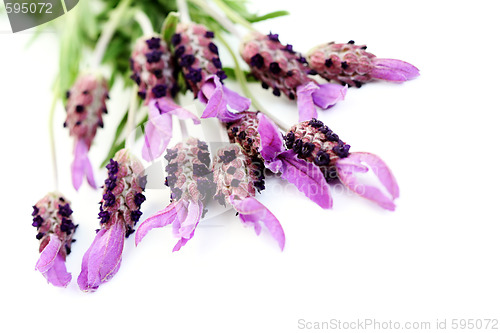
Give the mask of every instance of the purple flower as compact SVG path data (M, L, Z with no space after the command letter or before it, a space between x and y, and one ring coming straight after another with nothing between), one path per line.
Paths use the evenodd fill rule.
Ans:
M326 80L333 80L349 86L355 86L359 88L363 84L376 79L397 82L403 82L419 76L419 70L414 66L404 61L392 59L384 59L378 58L373 54L366 51L366 46L355 45L354 40L345 44L341 43L329 43L318 46L309 52L308 57L310 67Z
M200 124L200 120L193 114L189 111L177 105L169 98L164 97L159 99L153 99L149 102L148 107L149 118L145 128L145 141L142 150L142 157L147 161L152 161L161 155L168 145L172 136L172 116L175 115L181 119L191 119L196 124Z
M293 126L285 138L285 145L289 149L285 152L300 159L316 164L323 174L327 181L337 178L345 185L359 195L375 202L385 209L395 210L394 200L399 197L399 189L395 178L389 168L378 156L368 153L349 153L350 146L344 142L330 129L319 120L313 119ZM362 174L373 175L376 177L358 177ZM308 146L313 149L303 149Z
M177 251L191 239L200 220L206 211L204 207L208 201L212 199L215 192L215 186L212 173L210 169L210 156L207 144L195 138L190 138L183 142L179 143L172 149L168 149L165 157L168 163L166 168L167 174L166 182L171 190L171 203L165 208L147 219L138 227L135 240L137 246L151 229L163 227L172 224L174 237L179 240L172 251Z
M74 160L71 165L72 177L72 182L75 189L78 190L83 182L85 176L90 186L96 188L91 164L88 156L88 152L94 138L99 127L103 127L103 113L107 113L106 100L108 97L108 90L107 85L104 79L91 74L87 74L79 77L73 87L67 93L68 98L66 106L67 116L64 126L68 128L71 136L75 137Z
M34 206L33 219L33 226L37 228L37 238L40 243L39 249L40 253L40 257L36 264L35 269L39 271L47 280L47 282L59 287L66 287L71 280L71 274L67 272L65 264L66 256L70 254L71 250L71 244L74 242L73 235L77 227L73 223L71 215L72 211L67 200L60 193L49 193Z
M243 224L253 226L257 234L260 234L262 227L261 223L265 226L274 239L278 242L280 249L283 250L285 242L285 235L280 223L274 215L263 205L255 199L256 190L262 181L259 175L263 175L264 167L262 163L253 160L242 152L241 146L235 144L231 144L218 150L217 156L214 160L213 171L214 169L214 180L217 187L217 191L215 197L222 204L230 204L239 213L238 216Z
M203 25L195 24L183 24L177 25L177 34L175 35L175 50L174 55L177 59L178 63L181 68L187 83L188 87L201 102L207 105L207 106L201 118L216 117L229 121L238 119L237 113L246 110L250 107L251 101L224 86L222 82L226 76L222 68L217 46L212 42L213 36Z
M142 193L145 185L142 181L144 169L140 161L131 155L126 149L118 151L108 165L108 177L103 190L103 199L100 204L100 211L98 215L101 226L93 242L84 255L81 268L81 272L78 278L78 285L82 291L96 291L101 284L110 280L117 272L121 264L124 241L128 236L134 232L134 227L141 215L140 208L145 199Z
M293 184L311 200L323 208L331 208L333 203L328 185L320 169L313 163L298 158L292 153L285 151L282 135L275 124L266 116L262 113L252 112L242 112L243 118L227 125L228 133L231 142L235 142L239 144L245 154L254 160L261 160L264 165L272 171L280 174L282 178Z
M253 32L243 44L241 48L241 55L250 67L253 74L262 82L262 86L266 89L271 88L274 96L280 96L282 93L292 100L297 100L299 115L299 121L307 120L317 117L317 111L315 106L325 109L329 108L334 105L339 101L343 100L348 88L337 84L319 84L308 76L311 72L306 60L301 54L295 52L290 44L285 45L281 44L276 34L265 35Z

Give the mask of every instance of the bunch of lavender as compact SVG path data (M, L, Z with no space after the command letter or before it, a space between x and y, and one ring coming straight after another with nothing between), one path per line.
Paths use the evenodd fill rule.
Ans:
M205 26L191 23L181 23L177 25L176 32L171 39L171 43L175 49L174 54L178 64L181 68L188 87L200 101L207 105L201 118L213 117L217 115L225 121L230 121L236 119L233 111L239 112L247 110L250 106L251 102L248 98L243 97L223 85L223 80L227 77L225 73L222 69L222 64L219 55L218 46L213 42L214 32L208 30Z
M125 149L121 149L107 165L108 177L105 182L103 192L103 197L100 203L100 209L99 216L101 228L97 232L95 239L83 257L81 272L78 278L78 285L82 291L96 291L99 286L112 278L119 269L121 263L124 240L134 232L134 226L139 220L142 214L140 210L141 204L145 201L145 197L142 193L145 187L145 176L143 176L144 169L140 161L132 155Z
M285 143L289 153L315 164L322 170L326 179L331 180L337 178L351 190L363 197L373 201L385 209L395 210L394 200L399 197L399 188L396 180L388 166L377 156L371 153L361 152L349 153L350 146L343 141L327 126L318 120L312 119L293 126L285 137ZM373 172L379 184L373 185L363 178L357 176Z
M255 199L256 190L262 188L262 178L261 176L264 172L264 165L257 161L253 160L243 153L242 148L236 144L231 144L218 150L213 166L214 178L217 188L215 197L222 205L229 204L239 213L238 216L243 224L253 226L257 234L260 234L262 228L261 223L266 227L272 236L278 243L279 247L283 250L285 243L285 237L284 232L278 220L265 206Z
M313 163L299 159L293 154L284 151L282 136L277 127L269 118L262 113L258 112L244 112L240 114L242 118L234 122L226 123L227 131L230 141L238 144L245 155L254 161L259 161L264 165L276 173L280 173L281 177L293 184L311 200L323 208L331 208L333 203L327 183L320 169Z
M308 53L307 57L310 67L322 77L328 80L332 80L350 86L360 87L364 84L372 80L383 80L397 82L403 82L414 78L419 75L419 70L414 66L406 62L399 60L378 58L373 54L366 51L366 45L357 45L352 40L347 43L335 43L333 42L317 46Z
M317 113L315 105L325 109L335 105L338 101L343 100L346 93L347 88L341 85L335 84L319 84L308 76L311 72L306 59L301 54L296 52L290 44L284 45L280 42L277 34L269 33L267 36L257 32L252 32L246 39L241 46L240 51L242 57L250 67L251 71L262 83L263 89L271 88L274 95L279 96L283 93L287 97L292 100L297 100L299 115L299 121L302 121L317 117Z
M109 97L106 81L100 76L92 74L83 74L77 80L71 89L67 91L67 100L66 107L67 115L63 126L68 128L71 136L75 138L74 153L74 160L71 166L72 176L72 182L75 189L79 189L85 176L88 182L92 187L96 188L92 167L88 156L88 152L96 134L98 128L104 126L103 119L103 114L107 112L106 101Z
M71 245L74 241L73 236L75 231L78 226L73 223L72 215L73 211L70 207L70 202L59 193L53 192L47 194L33 206L33 221L32 226L37 227L37 233L36 237L40 243L39 247L40 257L36 264L35 269L42 273L49 283L55 286L62 287L66 287L71 280L71 274L67 272L65 264L66 257L71 253Z
M210 167L210 153L206 143L191 137L184 142L180 142L172 149L168 149L165 158L168 163L166 167L167 176L164 184L171 188L171 202L166 208L159 211L144 221L138 228L135 238L136 245L142 240L151 229L163 227L173 223L173 234L178 240L172 251L177 251L191 239L200 220L206 212L206 205L213 197L215 193L215 185L213 181L213 174Z

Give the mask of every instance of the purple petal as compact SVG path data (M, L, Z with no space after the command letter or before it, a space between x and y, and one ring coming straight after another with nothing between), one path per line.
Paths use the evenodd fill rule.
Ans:
M147 161L151 161L157 158L163 153L172 137L172 117L170 113L160 113L159 109L151 101L149 104L149 119L145 127L145 134L144 139L145 141L142 150L142 157Z
M419 76L419 70L414 66L406 62L400 60L392 59L378 59L378 58L374 60L374 67L370 73L373 78L378 79L397 82L403 82L414 78Z
M323 84L319 84L319 89L314 91L312 95L315 106L316 105L323 109L327 109L331 107L341 100L344 100L348 88L347 85L343 85L332 83L327 83Z
M42 273L49 283L55 286L60 287L66 287L72 279L72 274L68 273L66 269L65 260L59 252L53 262L53 266L46 271Z
M87 145L83 139L76 140L76 143L74 153L74 159L71 165L72 177L72 182L75 189L78 190L83 182L83 177L86 176L88 182L93 188L97 188L96 185L93 174L92 166L88 157L88 149Z
M300 85L297 89L297 101L299 116L299 122L309 120L313 118L317 118L317 111L312 96L313 92L319 89L319 86L314 82L310 82L305 85Z
M62 243L60 239L55 235L50 235L49 243L48 243L40 254L40 256L36 264L35 269L43 273L50 269L54 265L54 261L61 247Z
M238 111L243 111L248 109L250 105L250 100L240 96L236 93L224 87L217 76L213 75L206 79L198 94L199 100L207 105L201 117L204 118L216 117L223 122L231 122L243 117L245 115L232 112L228 109L228 105Z
M177 210L181 204L177 201L170 203L165 209L159 211L155 214L147 219L137 228L135 238L135 242L136 246L140 243L145 236L154 228L159 228L164 227L172 223L177 217Z
M278 243L282 251L285 244L285 236L281 225L275 216L262 204L253 197L248 197L242 200L236 199L230 197L231 204L239 213L240 220L245 223L253 223L258 235L261 227L259 222L262 222L266 227L272 236Z
M298 158L291 149L280 154L279 156L283 163L281 171L282 173L282 177L297 187L297 189L306 195L310 199L324 209L332 208L333 202L329 188L322 171L314 164Z
M282 136L277 126L268 117L261 113L258 114L259 120L258 131L260 138L261 142L259 150L264 160L269 163L275 161L277 155L284 151L283 142Z
M375 202L385 209L391 210L395 210L394 200L399 197L399 188L396 180L389 168L378 156L368 153L352 153L346 158L338 159L336 165L338 176L341 181L350 189L365 198ZM374 185L365 180L357 178L357 175L368 172L371 169L378 180L379 184Z
M118 270L121 263L125 236L125 229L123 221L112 219L114 220L108 229L102 228L97 234L92 244L83 257L82 265L82 269L77 281L79 286L82 291L95 291L103 283L111 279Z
M202 202L198 200L197 202L190 200L187 205L187 215L185 219L180 223L179 229L174 231L174 233L182 238L188 238L192 237L193 233L201 218L203 210L203 206Z

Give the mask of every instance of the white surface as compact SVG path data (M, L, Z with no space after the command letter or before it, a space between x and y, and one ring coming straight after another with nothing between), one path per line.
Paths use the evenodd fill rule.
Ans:
M298 320L313 321L372 319L380 321L425 321L448 320L448 329L453 318L500 318L499 218L498 91L499 23L493 1L468 2L454 1L252 1L263 12L287 8L292 15L256 25L263 32L279 32L281 40L304 52L315 45L333 40L344 43L352 39L380 57L402 59L420 67L421 77L405 84L374 83L349 91L345 101L319 116L352 147L350 151L369 151L385 159L399 181L401 193L396 212L388 212L339 188L334 188L334 210L324 211L307 200L279 179L268 179L266 192L257 197L280 219L288 239L283 253L267 233L257 237L252 229L244 228L232 211L200 224L194 238L178 253L170 252L175 243L170 228L153 230L136 249L131 238L126 241L122 266L117 275L93 294L82 294L76 284L82 256L93 239L101 193L84 186L78 194L71 187L69 170L72 143L62 125L65 113L60 105L56 113L56 134L61 190L73 203L75 223L80 224L67 266L74 278L66 290L50 286L34 268L38 255L35 229L31 226L31 206L52 188L47 128L47 118L51 100L50 90L57 67L57 41L53 33L44 33L30 49L25 47L32 33L10 34L4 12L1 18L0 106L3 128L0 134L2 161L2 238L0 250L2 260L0 332L108 332L301 332ZM129 98L113 98L104 131L99 132L90 156L97 166L109 145L114 124L122 113ZM266 107L291 125L298 117L294 104L256 86L252 89ZM167 190L149 190L143 208L146 217L168 203ZM100 183L106 178L102 169L95 175Z

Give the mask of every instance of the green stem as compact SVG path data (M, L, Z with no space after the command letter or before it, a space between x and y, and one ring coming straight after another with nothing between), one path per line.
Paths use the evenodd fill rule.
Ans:
M135 84L132 89L131 94L130 104L127 117L127 121L125 133L126 142L125 143L125 147L131 149L132 146L135 140L135 135L133 131L135 127L135 120L136 112L138 108L137 97L138 88Z
M235 76L240 85L245 96L251 99L252 103L255 108L263 113L267 116L279 127L284 131L287 131L289 127L280 120L272 115L267 111L263 107L257 100L251 92L248 87L248 83L245 75L238 63L238 59L232 49L224 38L222 38L219 33L217 37L227 49L231 55L233 59L234 63Z
M53 183L55 191L58 191L59 184L58 183L58 172L56 152L54 130L54 116L57 103L59 99L59 76L57 76L54 86L53 98L49 112L48 126L49 136L49 141L51 156L53 172Z
M235 23L239 24L243 26L251 31L255 31L256 29L252 26L250 22L249 22L238 13L225 4L223 1L219 0L213 0L213 1L227 16L230 19Z
M93 68L97 68L101 62L107 47L112 37L131 2L131 0L122 0L119 4L114 11L110 14L110 18L103 30L96 45L95 50L92 66Z
M199 7L206 13L214 19L222 26L228 31L242 41L242 37L240 33L236 28L232 22L228 18L224 16L219 14L216 10L212 9L204 0L190 0L191 2Z

